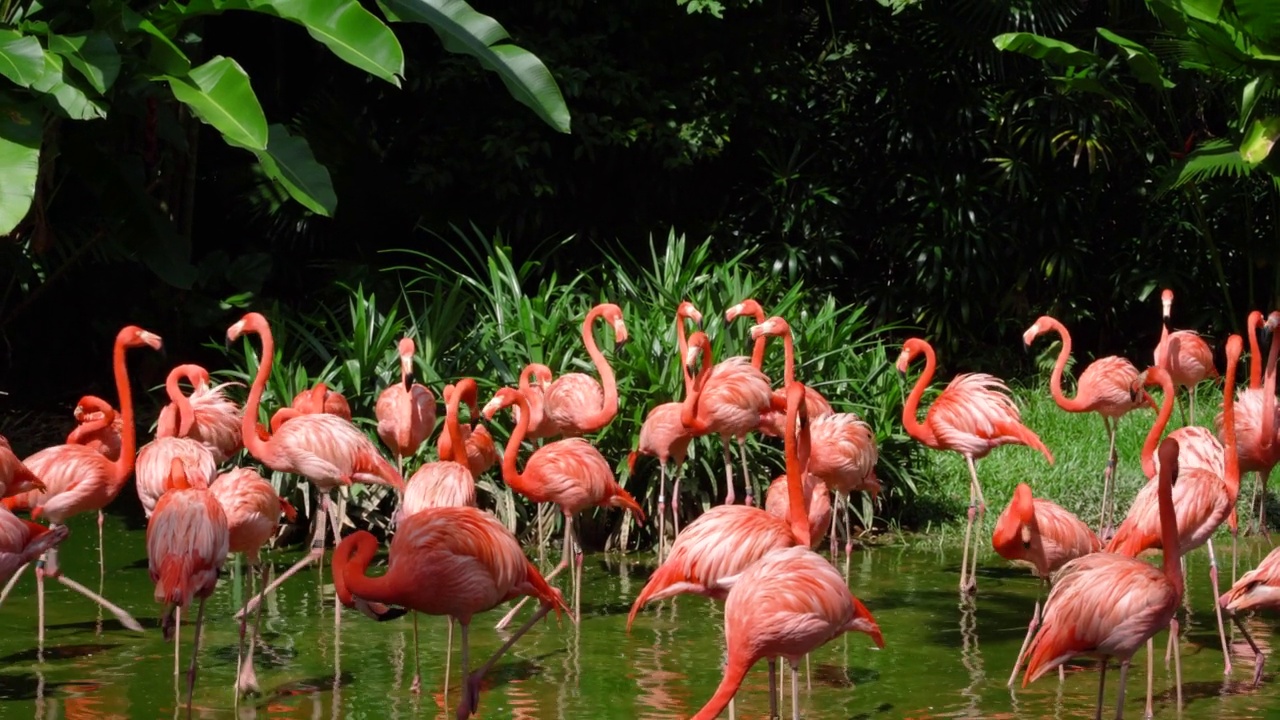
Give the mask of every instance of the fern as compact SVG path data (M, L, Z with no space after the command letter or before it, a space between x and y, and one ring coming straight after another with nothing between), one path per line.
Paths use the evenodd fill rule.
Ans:
M1159 191L1162 194L1189 184L1222 177L1240 178L1249 176L1254 168L1241 155L1236 145L1225 139L1217 139L1206 142L1173 167L1172 171L1167 175Z

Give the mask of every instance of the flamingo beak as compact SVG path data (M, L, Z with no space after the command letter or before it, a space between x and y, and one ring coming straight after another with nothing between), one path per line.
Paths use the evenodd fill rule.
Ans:
M226 337L228 345L233 341L239 338L239 337L243 332L245 324L243 320L238 321L228 328L227 335Z
M139 333L139 338L150 347L155 350L162 350L163 346L162 338L158 335L144 330Z

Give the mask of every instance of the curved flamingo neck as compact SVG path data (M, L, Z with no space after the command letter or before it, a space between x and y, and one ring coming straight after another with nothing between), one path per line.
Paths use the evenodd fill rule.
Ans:
M789 508L789 521L797 546L810 547L811 533L805 499L804 484L809 446L809 431L807 419L798 427L803 437L797 438L799 407L804 395L804 388L795 384L788 384L788 397L786 415L786 429L784 440ZM801 453L806 456L802 462Z
M1184 583L1181 565L1181 549L1179 544L1177 522L1172 495L1172 487L1178 468L1178 446L1176 440L1166 439L1161 448L1161 467L1157 490L1158 507L1161 524L1162 570L1167 580L1175 590L1176 595L1180 601L1184 591Z
M113 349L113 369L121 411L122 425L120 433L121 437L121 447L119 456L112 464L114 471L116 485L123 485L133 471L136 451L136 432L130 384L125 363L127 345L118 337Z
M447 459L466 465L466 451L464 445L464 441L458 417L458 413L462 397L462 389L456 386L448 398L446 404L445 430L448 434L451 444L451 458L441 458L442 460ZM471 392L474 399L475 393Z
M191 365L180 365L172 369L166 379L165 388L168 396L176 411L174 419L175 425L173 429L176 436L184 437L190 433L194 420L194 413L188 396L184 394L179 386L179 380L185 378L194 388L199 379Z
M1173 412L1174 400L1174 387L1171 379L1167 372L1162 371L1158 378L1162 390L1163 396L1160 410L1156 420L1146 437L1142 451L1141 459L1144 475L1149 479L1156 477L1156 470L1154 462L1154 454Z
M515 404L520 410L515 426L504 450L502 468L504 482L514 490L527 495L529 485L517 466L519 449L528 431L530 411L528 399L521 393L516 396ZM459 393L455 390L455 399Z
M932 445L935 441L933 431L919 421L917 415L920 402L927 387L932 381L936 368L936 356L931 346L926 342L921 341L922 351L925 357L925 368L905 402L902 413L902 423L908 435L927 445Z
M1264 392L1264 410L1261 428L1262 432L1262 444L1264 449L1270 449L1274 444L1276 439L1275 416L1276 390L1276 375L1277 359L1280 354L1280 338L1272 336L1265 369Z
M616 416L618 409L618 397L615 376L609 363L597 346L594 336L593 329L595 320L603 315L598 306L585 317L582 327L582 335L583 341L601 379L604 395L604 401L598 411L589 415L583 419L583 424L592 428L602 427Z
M265 324L253 331L259 334L262 345L262 352L257 371L244 407L241 423L241 432L244 446L253 456L261 461L266 462L265 458L273 454L272 437L264 429L260 437L258 422L260 403L272 367L274 355L274 342L269 326Z
M1236 367L1239 361L1238 335L1235 342L1229 340L1227 347L1227 363L1223 400L1223 436L1225 460L1223 480L1230 500L1230 504L1234 507L1239 492L1240 474L1234 406Z
M784 384L789 387L791 383L795 381L794 372L794 349L792 332L788 324L784 330L782 336L784 347Z
M687 368L684 364L684 358L688 348L687 338L685 324L690 318L679 311L676 312L676 329L677 341L679 352L679 361L682 377L682 381L687 395L692 381Z
M1250 355L1250 362L1249 389L1259 389L1262 385L1262 362L1258 337L1258 331L1262 318L1261 311L1250 311L1247 319L1246 332Z
M366 531L357 531L343 540L333 554L332 563L336 594L342 603L349 606L355 604L353 595L370 602L396 603L395 593L391 585L390 573L377 577L366 576L367 567L375 555L378 547L377 539Z
M707 424L705 420L698 417L698 408L702 391L713 364L713 355L709 345L704 343L698 347L702 364L697 374L687 386L686 395L681 408L681 421L684 426L696 433L707 433Z
M762 370L764 355L768 338L763 334L755 339L751 357L751 363L754 368L758 370ZM756 325L764 324L766 317L763 308L757 305L754 315ZM791 382L789 377L786 382Z
M1078 386L1075 398L1066 398L1062 388L1062 376L1070 356L1072 345L1072 338L1064 325L1055 319L1050 319L1048 329L1055 331L1059 334L1062 345L1053 369L1051 377L1051 393L1057 405L1062 409L1069 412L1082 412L1086 409L1086 405L1080 397Z

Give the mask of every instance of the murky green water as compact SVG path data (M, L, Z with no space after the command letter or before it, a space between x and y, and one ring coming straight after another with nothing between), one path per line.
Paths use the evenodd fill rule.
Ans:
M960 608L956 589L959 552L918 548L876 548L857 553L847 569L850 584L879 620L887 647L877 651L864 635L846 635L812 655L811 688L802 689L802 713L809 718L1072 718L1093 710L1097 671L1073 666L1064 683L1049 675L1026 690L1011 692L1004 686L1037 594L1036 580L989 553L983 559L976 610ZM586 558L582 626L551 620L536 627L499 664L484 686L479 716L495 718L684 718L701 708L719 681L723 640L719 606L695 596L653 606L641 615L630 635L625 630L626 610L649 572L652 557L596 557ZM0 612L0 718L167 718L177 715L171 644L162 641L146 567L143 527L109 515L105 594L134 613L148 629L142 634L129 633L87 601L59 585L50 588L48 636L42 652L35 643L35 586L30 571ZM328 718L452 717L456 692L443 702L445 619L423 618L424 694L413 697L410 618L378 624L346 609L335 629L331 586L321 588L317 571L294 578L267 604L258 673L265 694L238 710L243 717ZM1247 688L1253 661L1239 654L1233 675L1224 682L1204 549L1190 557L1190 615L1182 644L1187 718L1274 718L1280 705L1280 687L1270 672L1258 692ZM239 581L229 572L208 604L195 716L205 718L237 718L233 702ZM93 588L98 584L94 517L77 517L60 557L67 573ZM738 697L739 718L759 718L768 714L767 672L761 663ZM473 622L473 658L486 657L502 639L491 628L501 614L493 611ZM1157 717L1174 717L1170 670L1164 668L1162 633L1155 680ZM1140 718L1146 677L1144 655L1138 654L1130 678L1127 711ZM1255 565L1268 550L1260 541L1245 547L1241 569ZM1254 619L1251 629L1267 649L1273 626L1268 620ZM192 627L184 621L183 663L189 658ZM1119 673L1108 673L1108 718ZM297 556L274 557L279 569Z

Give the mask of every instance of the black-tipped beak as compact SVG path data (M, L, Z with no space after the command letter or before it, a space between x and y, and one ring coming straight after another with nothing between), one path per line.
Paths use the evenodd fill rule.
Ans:
M394 607L388 607L387 610L377 615L377 621L382 622L397 619L407 614L406 608Z
M701 318L694 320L696 330L700 331L703 330L703 322Z
M1258 331L1259 340L1262 351L1269 351L1271 344L1275 339L1275 334L1271 327L1268 324L1264 323Z
M899 375L901 378L905 378L906 374L906 370L904 369L898 368L897 371Z
M1162 316L1162 323L1166 328L1170 326L1171 322L1171 316L1165 312Z
M410 391L415 380L413 372L410 372L405 375L404 382L404 387L406 391Z
M629 341L629 337L627 339L616 341L614 347L614 353L620 353Z

